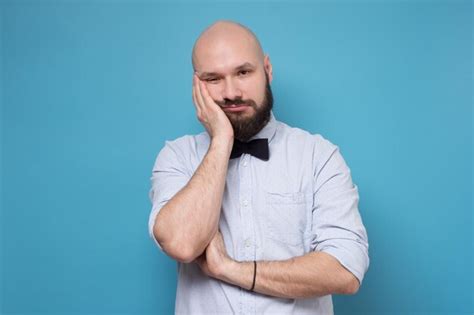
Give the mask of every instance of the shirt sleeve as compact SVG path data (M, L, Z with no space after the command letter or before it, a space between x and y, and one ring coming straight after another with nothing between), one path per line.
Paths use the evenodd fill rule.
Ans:
M184 156L174 141L166 141L164 146L159 153L155 161L152 172L151 181L151 188L149 191L149 198L152 204L152 209L149 216L148 229L150 237L151 237L156 245L162 250L161 246L154 236L153 229L157 215L163 206L178 192L187 184L191 177L184 162Z
M353 184L350 171L339 151L338 147L317 134L315 149L315 157L314 192L312 235L311 250L328 253L334 257L348 270L355 275L361 284L369 265L368 246L368 237L358 209L359 196L357 186Z

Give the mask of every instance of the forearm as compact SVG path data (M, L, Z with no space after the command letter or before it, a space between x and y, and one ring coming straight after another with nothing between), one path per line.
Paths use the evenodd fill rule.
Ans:
M282 261L261 261L257 262L257 270L256 281L254 291L268 295L285 298L306 298L316 296L322 296L330 294L354 294L358 289L359 284L357 278L347 270L331 255L321 252L313 252L306 255ZM222 273L221 280L241 287L246 289L250 289L253 279L254 266L253 262L240 262L232 261L229 265Z
M187 262L191 261L203 251L217 230L226 178L230 153L232 148L232 141L225 139L213 139L203 160L189 181L160 211L155 221L154 234L164 251L177 260Z

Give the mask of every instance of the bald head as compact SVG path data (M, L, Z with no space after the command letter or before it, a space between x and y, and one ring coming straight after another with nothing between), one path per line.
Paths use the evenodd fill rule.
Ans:
M197 71L200 67L207 59L212 58L214 54L226 49L244 49L246 53L254 54L255 58L263 62L264 54L259 41L253 32L248 28L236 22L222 20L214 23L202 32L196 41L193 48L192 55L192 62L194 70Z

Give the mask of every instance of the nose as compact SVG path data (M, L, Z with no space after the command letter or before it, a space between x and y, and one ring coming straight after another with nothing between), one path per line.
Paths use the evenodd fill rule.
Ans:
M231 78L227 78L224 82L224 84L222 94L223 99L226 99L233 100L237 98L242 98L242 93L239 86L237 82L236 82Z

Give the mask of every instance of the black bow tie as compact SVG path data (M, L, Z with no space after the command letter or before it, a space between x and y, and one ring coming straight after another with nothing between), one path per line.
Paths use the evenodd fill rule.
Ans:
M267 161L269 158L269 150L268 141L267 137L262 139L255 139L248 142L242 142L236 139L235 138L230 158L231 159L239 157L244 153L250 154L262 160Z

